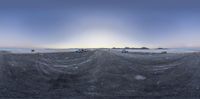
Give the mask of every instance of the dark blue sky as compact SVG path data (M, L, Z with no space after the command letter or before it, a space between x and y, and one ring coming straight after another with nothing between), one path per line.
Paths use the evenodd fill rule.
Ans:
M200 0L0 0L0 47L41 47L58 48L81 47L125 47L123 46L138 47L144 46L151 47L200 47L200 38Z

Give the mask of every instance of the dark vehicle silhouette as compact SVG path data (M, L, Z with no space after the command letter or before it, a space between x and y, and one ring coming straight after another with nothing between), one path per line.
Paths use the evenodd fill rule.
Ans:
M125 49L124 49L120 52L123 53L127 53L129 52Z
M167 51L162 51L161 54L167 54Z
M77 53L81 53L88 52L88 50L86 49L79 49L75 52Z
M36 51L34 50L33 48L31 51L32 53Z

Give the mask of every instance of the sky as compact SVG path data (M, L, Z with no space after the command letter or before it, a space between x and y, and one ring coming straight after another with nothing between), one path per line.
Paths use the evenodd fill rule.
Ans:
M200 0L0 0L0 47L46 48L99 48L106 47L110 48L115 47L142 47L144 46L153 48L162 47L200 47Z

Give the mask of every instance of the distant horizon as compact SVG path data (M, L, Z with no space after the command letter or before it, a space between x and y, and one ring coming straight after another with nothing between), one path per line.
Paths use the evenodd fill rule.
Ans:
M71 47L66 48L68 47L64 48L51 48L45 47L47 48L37 47L0 47L0 49L82 49L80 48L87 49L95 49L108 48L112 49L113 48L126 48L124 47L95 47L97 48L93 47L95 48L89 47L80 47L74 48L76 47L72 48L74 47L69 48ZM167 49L194 49L192 48L197 49L195 48L200 49L200 47L149 47L143 46L141 47L129 47L130 49L135 48L140 48L145 47L151 49L156 49L160 48Z

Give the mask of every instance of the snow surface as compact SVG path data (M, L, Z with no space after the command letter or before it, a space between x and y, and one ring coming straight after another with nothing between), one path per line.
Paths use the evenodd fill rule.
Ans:
M72 48L70 49L34 49L36 51L33 53L45 53L60 52L73 52L77 50L76 48ZM0 51L5 51L13 53L32 53L31 50L33 49L30 48L0 48Z
M187 53L200 52L200 48L171 48L167 49L127 49L127 51L132 52L137 52L152 53L160 53L166 51L168 53ZM118 51L122 51L124 49L115 49Z
M72 96L80 96L82 95L88 97L109 96L147 97L158 97L163 98L173 96L180 96L180 99L184 96L188 97L195 96L199 96L200 83L200 66L199 68L200 60L200 53L176 54L152 54L144 53L140 54L136 53L121 53L120 51L104 49L99 49L94 51L89 51L86 53L48 53L35 55L33 54L0 54L0 90L0 97L4 98L22 97L26 98L35 97L42 99L50 99L65 98L70 96L74 99L82 99L82 97L77 98ZM116 99L115 97L112 99Z
M168 49L127 49L127 51L132 52L137 52L152 53L160 53L164 51L166 51L168 53L187 53L200 52L200 48L170 48ZM42 48L40 49L34 49L36 51L33 53L45 53L60 52L73 52L77 50L78 48L61 49L44 49L46 48L42 49ZM0 48L0 52L3 51L14 53L32 53L31 51L32 49L30 48ZM117 51L121 51L124 49L114 49ZM95 49L89 49L92 50L97 50Z

